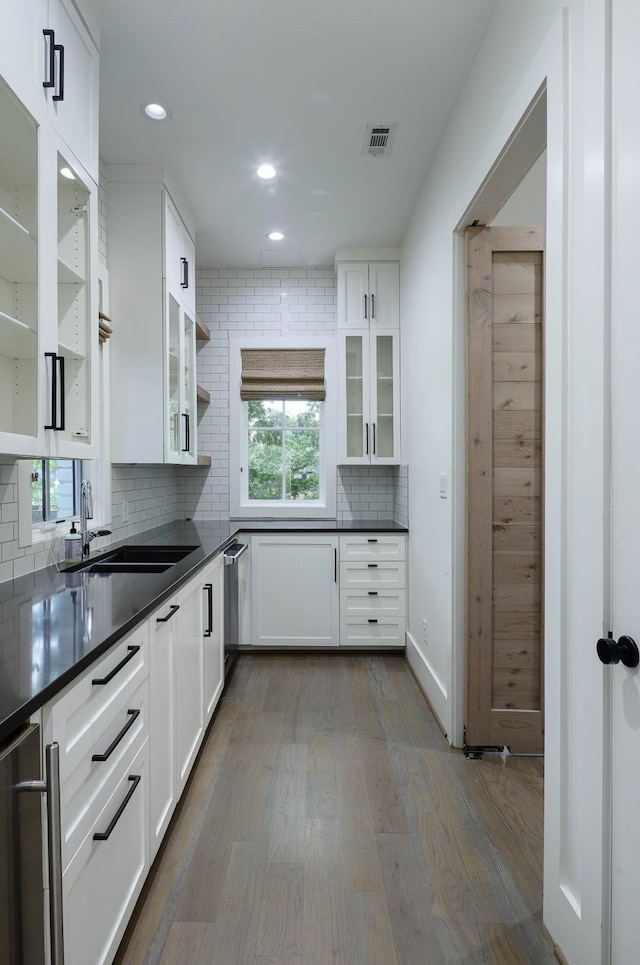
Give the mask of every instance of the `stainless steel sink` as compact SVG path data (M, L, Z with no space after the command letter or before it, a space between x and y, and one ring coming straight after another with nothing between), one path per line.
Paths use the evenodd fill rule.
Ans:
M94 561L88 560L67 570L74 571L82 570L91 573L162 573L183 559L198 547L192 546L124 546Z

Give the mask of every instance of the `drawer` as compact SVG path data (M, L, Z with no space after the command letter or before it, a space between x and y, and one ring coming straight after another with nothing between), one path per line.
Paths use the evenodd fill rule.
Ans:
M101 734L94 754L86 756L61 785L62 862L63 870L67 867L96 821L106 801L112 794L116 785L121 778L123 763L138 751L149 735L149 680L145 679L124 709L112 720ZM93 761L94 756L101 758Z
M406 560L406 536L400 535L358 534L360 535L340 536L340 559L344 562L354 561L397 560Z
M109 652L69 686L62 696L45 707L44 722L46 742L54 740L60 744L60 778L63 785L76 768L104 749L105 736L114 728L116 733L136 691L148 675L148 623L145 622L112 648Z
M356 589L342 590L340 598L340 606L341 616L346 617L360 616L365 617L387 616L392 617L404 617L406 608L406 593L404 588L396 589Z
M393 562L389 561L371 562L340 562L340 584L341 592L354 588L379 589L385 588L389 589L405 587L405 569L406 565L403 561Z
M141 890L149 867L148 834L148 756L149 742L147 738L140 748L126 755L110 794L73 860L63 875L63 897L65 965L101 965L112 960ZM94 833L104 833L110 831L107 840L94 840Z
M340 621L340 645L345 646L369 648L384 647L405 647L405 618L382 617L378 618L352 617L342 617Z

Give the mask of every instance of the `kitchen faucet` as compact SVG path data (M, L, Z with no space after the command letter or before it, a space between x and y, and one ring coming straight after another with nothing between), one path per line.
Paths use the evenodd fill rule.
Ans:
M81 483L80 516L80 525L82 549L82 557L88 557L90 552L90 542L95 538L99 536L111 535L111 531L107 530L101 530L95 531L87 529L87 520L93 518L93 500L91 484L88 480L83 479Z

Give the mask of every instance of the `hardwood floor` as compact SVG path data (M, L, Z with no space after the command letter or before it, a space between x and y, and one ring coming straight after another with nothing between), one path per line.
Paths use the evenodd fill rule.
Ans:
M492 756L470 761L447 745L402 656L330 654L266 654L241 656L202 749L187 790L153 868L116 960L119 965L329 965L439 965L461 963L504 965L556 963L551 942L541 923L543 770L541 759Z

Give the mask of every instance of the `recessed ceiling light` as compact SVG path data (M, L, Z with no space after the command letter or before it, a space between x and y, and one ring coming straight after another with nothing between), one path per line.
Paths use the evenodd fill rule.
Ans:
M170 116L170 111L163 105L159 103L151 103L144 105L142 109L144 114L149 118L153 120L163 120Z
M284 239L284 234L279 231L273 231L268 233L267 237L272 241L280 241Z
M75 180L75 176L73 172L69 167L65 166L65 167L60 168L59 174L67 179L71 180Z
M267 180L274 178L276 175L276 171L274 167L270 164L265 163L259 166L257 173L260 178Z

